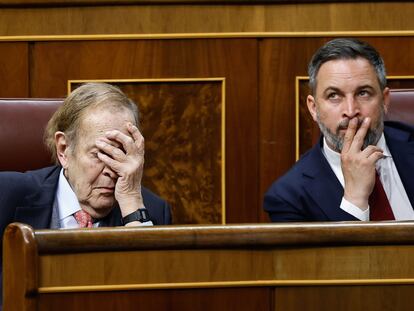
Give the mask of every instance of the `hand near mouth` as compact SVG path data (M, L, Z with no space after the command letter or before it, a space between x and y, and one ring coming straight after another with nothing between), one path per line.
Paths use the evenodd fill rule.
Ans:
M350 121L344 137L344 142L341 154L341 165L344 177L345 184L344 191L344 197L346 200L364 210L368 207L368 200L375 183L375 166L377 161L383 157L383 150L375 146L371 145L367 146L365 149L361 150L363 146L365 137L370 127L371 119L367 116L358 129L358 119L353 117Z

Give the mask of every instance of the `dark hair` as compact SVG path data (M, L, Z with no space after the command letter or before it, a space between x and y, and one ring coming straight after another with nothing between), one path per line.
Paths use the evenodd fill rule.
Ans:
M63 103L48 122L44 137L45 143L52 155L52 159L57 163L56 147L55 145L54 136L57 131L64 132L72 146L76 146L78 130L83 117L88 110L96 107L109 106L119 110L126 109L133 114L136 126L139 126L139 113L136 104L123 93L118 87L105 83L86 83L76 89L65 99Z
M316 82L316 77L321 66L326 62L331 60L346 59L355 59L360 57L368 60L375 70L381 90L385 89L387 83L386 78L386 71L384 62L377 50L366 42L350 38L338 38L330 41L320 48L318 50L313 56L308 66L309 84L312 93L315 93L317 81Z

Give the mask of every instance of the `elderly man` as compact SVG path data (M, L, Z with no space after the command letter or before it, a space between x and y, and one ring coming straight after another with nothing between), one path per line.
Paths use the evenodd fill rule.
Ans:
M48 123L45 135L46 142L57 165L26 173L0 172L0 229L2 235L7 224L14 222L26 223L38 229L49 228L76 228L80 227L160 225L171 223L170 208L167 203L148 190L141 186L144 161L144 140L138 128L138 111L136 105L116 87L102 83L88 83L78 88L70 94Z
M309 65L309 82L312 95L307 96L307 107L314 121L318 123L322 136L319 142L297 162L291 170L272 185L264 197L264 208L269 214L272 221L306 221L381 220L414 220L414 156L414 127L395 122L383 122L384 117L389 105L389 90L386 86L386 76L384 63L378 52L369 44L353 39L335 39L327 43L316 52Z

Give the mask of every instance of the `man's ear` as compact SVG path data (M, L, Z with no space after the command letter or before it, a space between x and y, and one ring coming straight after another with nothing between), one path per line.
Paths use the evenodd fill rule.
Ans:
M313 96L312 95L308 95L307 98L307 106L310 113L314 121L317 122L317 111L316 102Z
M384 87L383 94L383 98L384 112L387 113L389 108L390 102L390 90L387 86L385 89Z
M57 155L57 159L58 159L62 167L66 170L68 163L67 155L69 151L69 148L67 139L65 133L61 132L62 131L57 131L54 136L55 142L56 151Z

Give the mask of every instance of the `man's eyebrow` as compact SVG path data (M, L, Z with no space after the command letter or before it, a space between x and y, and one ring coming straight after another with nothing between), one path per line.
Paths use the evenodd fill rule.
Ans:
M327 94L325 93L332 91L339 93L343 93L342 92L339 88L331 86L327 87L323 92L323 94Z
M375 88L371 85L368 84L360 86L356 89L358 90L365 89L375 90Z

